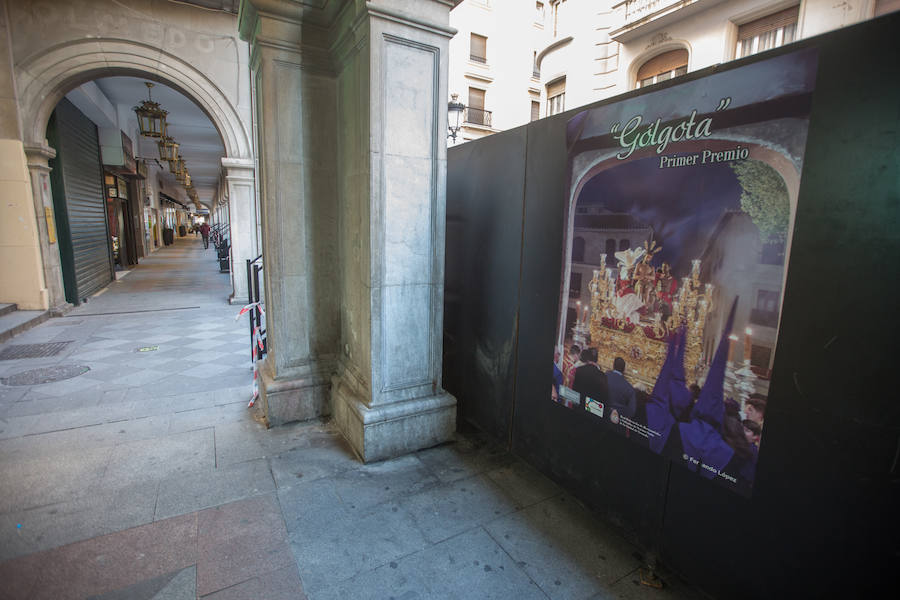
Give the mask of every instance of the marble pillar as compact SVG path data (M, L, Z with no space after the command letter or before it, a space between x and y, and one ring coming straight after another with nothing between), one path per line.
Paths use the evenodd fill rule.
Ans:
M228 205L231 242L231 275L233 287L231 302L235 304L245 304L248 300L248 284L246 274L246 261L255 259L253 237L256 231L255 190L255 165L253 159L222 158L221 162L225 172L225 180L228 192Z
M294 3L271 0L243 0L239 19L242 37L252 44L251 66L257 126L267 341L268 352L260 368L260 401L269 426L330 414L329 389L339 343L337 263L336 241L337 235L335 145L335 82L327 52L327 27L303 21L306 9Z
M261 404L271 425L330 414L363 461L381 460L447 441L455 432L456 400L441 388L446 166L447 55L452 30L448 25L453 0L347 0L325 3L320 7L276 0L243 0L239 19L242 38L250 40L259 153L260 199L269 353L261 367Z
M381 460L447 441L455 432L456 400L441 388L446 169L447 53L452 30L448 27L450 2L433 0L412 3L397 0L355 3L354 10L346 10L336 28L335 59L338 66L338 169L340 217L341 355L331 388L335 422L364 461Z

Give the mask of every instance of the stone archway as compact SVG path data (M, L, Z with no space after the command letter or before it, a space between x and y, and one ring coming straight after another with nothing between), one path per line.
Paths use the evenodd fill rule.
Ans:
M24 127L25 146L43 143L47 123L54 107L68 91L87 81L103 77L127 75L153 79L176 89L195 101L210 118L223 140L227 159L252 159L252 150L249 135L234 105L211 79L191 65L177 56L145 43L113 39L86 39L52 47L15 66L15 73Z
M48 185L48 161L56 152L45 143L46 127L53 109L66 93L83 83L103 77L118 76L135 76L160 82L180 92L195 102L209 118L221 137L225 150L222 166L226 174L230 212L241 217L231 219L232 262L239 266L253 251L254 224L245 218L254 212L250 206L255 202L255 164L249 128L249 114L242 119L238 108L213 79L182 58L151 44L119 39L89 38L70 41L41 50L15 65L15 76L23 126L23 140L31 172L35 209L40 229L44 276L51 308L65 305L58 255L46 237L45 210L50 201L47 194L40 191ZM242 299L246 296L246 284L242 269L232 268L233 298Z

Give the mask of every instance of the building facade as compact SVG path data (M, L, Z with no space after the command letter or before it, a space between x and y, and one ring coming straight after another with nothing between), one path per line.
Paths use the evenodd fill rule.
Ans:
M451 13L451 25L460 31L451 42L450 90L466 107L457 142L472 140L615 95L852 24L900 9L899 0L869 0L853 3L810 0L512 0L464 0Z

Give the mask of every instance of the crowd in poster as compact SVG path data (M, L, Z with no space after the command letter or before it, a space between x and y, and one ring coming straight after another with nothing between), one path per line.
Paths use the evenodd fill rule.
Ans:
M749 496L752 490L760 447L765 436L765 418L803 156L817 60L815 52L805 49L579 113L568 122L569 179L563 273L551 399L713 481Z

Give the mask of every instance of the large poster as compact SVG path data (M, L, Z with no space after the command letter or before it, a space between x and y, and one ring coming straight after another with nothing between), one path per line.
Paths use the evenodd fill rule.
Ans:
M765 416L805 143L817 62L815 50L802 50L583 112L568 122L569 186L552 398L602 427L611 429L705 477L747 495L751 494L759 451L765 437Z

